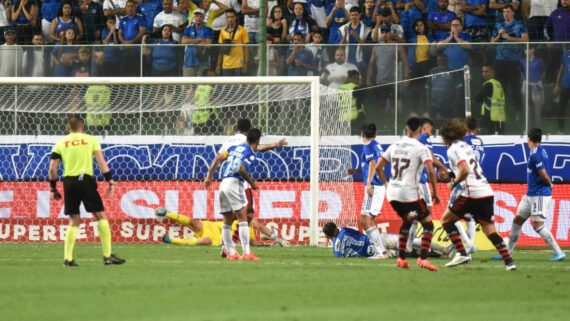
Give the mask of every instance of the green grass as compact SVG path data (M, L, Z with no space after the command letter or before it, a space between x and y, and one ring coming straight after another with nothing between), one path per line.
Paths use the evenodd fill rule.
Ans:
M506 273L502 262L488 260L492 252L476 252L470 264L451 269L443 267L448 259L432 259L433 263L441 267L440 272L430 272L416 267L415 262L410 270L396 269L395 260L373 261L362 259L337 259L332 257L331 249L303 247L278 248L270 247L256 248L255 253L263 259L259 262L229 262L219 258L219 248L154 245L114 245L114 253L127 259L127 264L120 266L103 266L99 246L95 244L76 244L76 268L63 268L62 263L62 244L0 244L0 310L2 320L263 320L560 320L568 318L566 306L570 296L570 267L568 262L549 263L550 252L514 252L518 271Z

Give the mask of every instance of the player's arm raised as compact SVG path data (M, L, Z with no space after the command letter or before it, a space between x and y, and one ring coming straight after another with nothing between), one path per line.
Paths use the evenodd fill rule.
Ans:
M238 173L251 185L252 190L256 190L259 188L256 183L250 176L247 170L247 167L243 164L241 164L238 169Z
M50 158L49 170L48 174L50 182L50 190L55 200L60 200L62 197L58 190L57 189L57 170L59 167L61 161L61 157L60 155L56 153L52 153L51 160Z
M107 197L111 197L114 193L114 189L117 182L113 179L111 171L105 159L101 150L96 150L94 153L95 158L98 164L100 170L105 179L109 184L108 190L107 193Z
M434 200L434 204L439 204L440 200L437 191L437 179L436 175L432 161L425 161L425 166L427 170L428 178L432 186L432 196Z
M283 139L279 140L279 141L272 144L268 144L258 145L257 150L257 151L262 152L281 147L289 145L288 144L284 137Z
M204 186L206 189L212 184L213 180L213 175L219 166L220 163L227 159L228 154L227 150L222 152L216 155L214 159L210 165L207 175L207 176L204 181Z

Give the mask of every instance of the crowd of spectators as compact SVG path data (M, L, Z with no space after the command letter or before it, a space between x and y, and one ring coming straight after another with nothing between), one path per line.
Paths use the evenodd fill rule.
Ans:
M525 76L518 77L525 54L523 47L508 43L535 41L570 42L570 0L267 0L267 43L281 45L268 48L267 57L269 75L318 75L325 84L336 88L347 81L349 70L358 70L362 87L380 85L394 81L394 74L398 72L391 62L397 57L400 62L400 79L420 77L433 73L462 68L474 57L489 57L496 62L496 77L516 106L521 104L520 88ZM213 73L226 76L253 75L257 74L258 49L244 44L256 44L260 42L259 0L5 0L0 3L0 56L0 76L26 75L65 76L178 76L195 76ZM442 97L437 92L454 80L442 79L419 80L408 83L433 110L439 110L443 99L462 99L455 94ZM553 74L557 72L566 48L561 45L556 53ZM490 53L473 44L479 42L500 42ZM375 43L413 44L403 47L365 45ZM49 51L26 47L42 45L52 45ZM434 43L457 45L433 48ZM381 97L388 102L395 98L388 94ZM208 46L212 44L227 44L223 47ZM8 53L5 46L15 46ZM99 48L91 46L97 44L106 45ZM564 81L558 81L563 90ZM187 46L170 46L181 43Z

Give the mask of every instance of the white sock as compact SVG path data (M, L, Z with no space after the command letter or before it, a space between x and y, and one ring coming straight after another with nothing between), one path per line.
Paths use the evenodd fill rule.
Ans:
M233 255L235 252L234 248L232 246L233 240L232 242L231 230L231 226L229 225L223 224L222 229L222 239L224 247L229 255Z
M546 226L547 225L542 225L544 226L539 227L536 231L549 246L553 249L556 254L561 253L561 250L555 239L553 237L550 231Z
M365 232L369 238L375 249L375 253L378 254L382 254L385 252L385 248L381 240L379 232L377 227L376 226L372 226L372 227L365 231Z
M417 221L413 221L410 227L409 234L409 235L406 247L406 252L410 253L413 249L413 242L417 229L418 223Z
M467 235L471 244L473 245L475 243L476 229L476 223L474 219L471 219L466 222L467 230Z
M513 223L511 229L509 236L509 242L507 246L507 249L509 253L513 253L516 243L520 237L522 226Z
M248 223L246 221L242 222L239 222L238 224L240 240L241 242L243 253L245 255L250 253L250 239Z
M466 248L466 251L470 252L470 247L474 244L471 244L470 240L463 226L460 221L457 221L454 223L460 235L461 240ZM466 247L470 246L469 247L469 248Z

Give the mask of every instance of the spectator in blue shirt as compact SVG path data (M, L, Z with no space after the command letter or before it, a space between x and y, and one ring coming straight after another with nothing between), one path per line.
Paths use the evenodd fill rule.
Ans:
M433 36L436 41L442 40L445 33L451 29L451 23L452 19L456 18L456 14L448 10L449 0L439 0L439 12L430 13L428 16L427 23L428 30L431 31Z
M547 32L551 41L570 41L570 0L560 0L560 7L552 12L547 20L546 25Z
M437 58L437 67L432 68L429 73L433 75L425 82L427 109L431 117L438 120L445 119L451 119L458 116L459 111L454 108L460 104L461 91L463 90L463 82L458 80L455 76L456 73L444 73L451 71L447 65L447 56L444 54L439 54Z
M201 75L209 66L210 54L209 47L193 45L210 45L213 41L213 33L211 28L207 27L204 23L204 17L205 17L203 9L199 8L194 10L193 14L194 18L194 23L185 29L182 35L182 44L190 44L190 46L186 46L183 68L183 75L186 77L192 77Z
M109 15L106 19L106 24L107 28L103 29L101 37L103 45L105 45L103 49L104 55L103 63L100 74L107 77L119 76L120 64L120 57L121 53L117 45L118 43L118 38L116 26L116 15Z
M563 55L561 60L561 64L557 74L556 83L554 90L554 94L559 94L559 119L558 117L559 132L561 135L564 129L564 120L568 107L570 100L570 50L567 50Z
M489 5L488 16L493 17L494 22L498 23L504 21L504 17L503 16L502 11L507 5L511 5L515 12L516 13L519 9L520 5L520 1L518 0L490 0Z
M442 35L443 39L438 42L442 44L454 44L446 46L443 52L448 57L448 67L454 70L463 68L464 66L468 64L469 54L469 50L471 50L471 38L470 34L463 32L462 21L458 18L454 18L451 22L451 31Z
M542 114L542 109L544 105L544 95L543 80L545 76L545 66L543 60L539 57L535 57L535 48L531 47L524 52L527 53L527 57L523 57L520 61L520 65L521 78L523 79L522 92L522 98L524 99L527 93L529 96L529 127L539 127ZM526 87L526 83L528 80L528 93ZM528 74L527 71L527 58L528 60Z
M101 5L91 0L83 0L81 4L74 6L73 11L73 15L81 20L84 30L84 36L82 40L83 42L92 44L97 43L101 38L101 32L105 24L105 20L103 8Z
M366 62L367 60L363 48L358 44L364 44L366 43L370 33L369 28L364 25L365 24L359 20L361 15L360 10L357 6L353 6L350 10L350 22L342 26L340 30L342 37L340 44L348 44L346 49L347 55L347 62L351 63L357 66L361 74L364 75L366 71Z
M137 12L143 15L145 19L145 24L147 28L146 31L147 34L151 34L153 30L154 19L163 9L162 5L162 1L158 0L142 0L137 6Z
M153 46L144 46L143 54L148 55L152 55L152 66L150 76L157 77L173 77L178 75L177 60L178 62L177 56L179 51L177 46L171 46L178 43L172 39L172 33L173 31L170 25L165 25L161 28L160 35L161 33L161 38L153 42ZM143 35L143 44L146 44L149 35Z
M41 24L43 37L45 40L45 44L53 43L53 41L50 37L50 32L52 21L56 18L58 10L62 4L62 0L43 0L41 6L41 11L40 11L42 19Z
M294 35L293 40L293 44L292 48L288 50L286 57L286 63L288 66L288 76L306 76L309 71L313 71L315 68L314 63L314 59L311 51L307 50L304 45L304 35L299 32Z
M11 11L11 19L12 23L15 28L16 32L16 40L17 44L27 44L31 43L32 35L32 23L37 17L38 11L38 7L36 3L28 0L16 0L13 5Z
M136 5L134 0L128 0L125 7L127 15L123 18L121 20L119 24L119 31L118 36L121 43L129 45L132 44L140 44L143 36L146 32L146 23L144 17L140 14L136 14ZM132 47L123 47L121 58L121 76L141 76L140 63L140 47Z
M347 22L350 15L348 11L345 7L345 0L337 0L329 4L326 10L327 17L326 18L326 23L329 28L328 44L338 44L342 38L339 28Z
M374 27L376 22L374 12L375 12L374 1L375 0L365 0L364 3L363 7L363 11L361 15L361 20L368 28L372 28ZM378 0L378 3L380 3L380 0Z
M460 2L460 6L461 10L464 14L464 23L465 31L470 34L473 42L487 42L489 39L489 32L488 34L486 19L485 20L489 0L468 0Z
M513 107L516 109L516 121L520 121L522 109L521 99L519 92L521 85L520 77L514 76L519 74L519 61L522 57L522 49L520 45L498 45L496 49L497 51L496 55L497 65L496 73L497 79L502 84L505 91L507 104L510 100ZM496 24L492 37L491 42L528 42L529 38L526 26L520 21L514 19L515 11L511 5L507 5L503 10L504 21Z
M425 4L423 8L418 6L418 4L422 4L422 1L411 1L407 0L409 1L405 1L404 9L401 13L401 26L404 28L405 38L409 39L413 38L415 31L415 21L419 20L423 20L423 15L422 11L425 9ZM400 0L397 4L400 5Z
M303 3L298 2L294 2L293 7L293 14L292 19L288 27L288 40L292 41L295 34L299 33L303 34L305 43L310 41L311 24L310 19L308 15L305 10Z
M53 19L50 29L50 38L56 42L60 42L62 37L62 32L68 29L73 28L75 32L76 36L75 41L81 40L83 38L84 32L82 21L73 15L72 5L70 1L65 1L58 10L56 18Z

